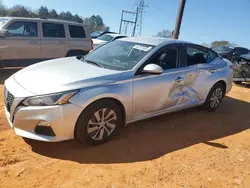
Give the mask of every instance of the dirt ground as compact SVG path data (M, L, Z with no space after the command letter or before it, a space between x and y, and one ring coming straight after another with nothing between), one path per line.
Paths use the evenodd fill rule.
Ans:
M63 188L94 187L109 188L160 187L208 188L212 187L219 188L239 187L250 188L250 88L234 86L216 113L210 113L193 109L166 115L129 125L118 138L104 145L93 147L78 144L75 140L59 143L44 143L21 138L15 135L13 131L8 127L3 111L2 86L1 84L0 94L0 188L30 187ZM0 72L2 80L9 75Z

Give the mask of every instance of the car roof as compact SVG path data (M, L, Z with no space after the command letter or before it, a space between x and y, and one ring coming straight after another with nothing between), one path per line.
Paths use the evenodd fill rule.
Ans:
M58 23L68 23L76 25L84 25L84 24L71 21L62 20L54 19L41 18L37 18L21 17L0 17L1 18L7 19L10 20L23 20L38 21L46 21Z
M123 41L134 42L144 44L150 45L157 46L163 43L166 44L193 44L193 43L185 41L179 40L168 38L152 37L125 37L127 38L117 39Z

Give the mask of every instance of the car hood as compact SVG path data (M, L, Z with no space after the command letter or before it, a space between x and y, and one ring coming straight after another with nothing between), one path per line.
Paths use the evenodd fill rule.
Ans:
M99 85L112 83L116 81L122 73L119 71L111 70L102 68L85 62L76 58L78 57L71 57L69 58L63 58L52 60L47 61L32 65L21 70L14 74L13 77L22 87L31 92L38 95L60 92L64 91L77 89Z

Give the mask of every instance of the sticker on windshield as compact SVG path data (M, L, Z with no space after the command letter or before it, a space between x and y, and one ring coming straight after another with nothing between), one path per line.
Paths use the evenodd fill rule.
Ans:
M139 50L147 52L148 51L152 49L151 45L150 47L138 45L136 45L132 48Z

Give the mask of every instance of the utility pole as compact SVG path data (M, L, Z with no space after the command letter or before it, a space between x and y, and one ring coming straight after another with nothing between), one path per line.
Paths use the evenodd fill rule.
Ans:
M132 36L136 35L135 34L135 30L137 23L137 21L138 9L137 12L128 11L122 10L121 20L120 23L120 27L119 31L120 35L122 32L122 28L125 27L124 30L124 34L127 35L127 32L129 24L133 26L133 31L131 35ZM134 20L132 20L124 19L125 14L126 15L132 15L133 18L134 16Z
M180 0L180 3L177 16L176 21L175 29L173 33L173 37L174 39L178 39L179 37L180 30L183 14L185 5L186 1L187 0Z
M145 7L149 7L146 5L145 4L144 0L140 0L140 2L137 9L138 12L137 21L136 29L138 30L138 34L136 35L140 36L142 35L143 21L143 16Z

